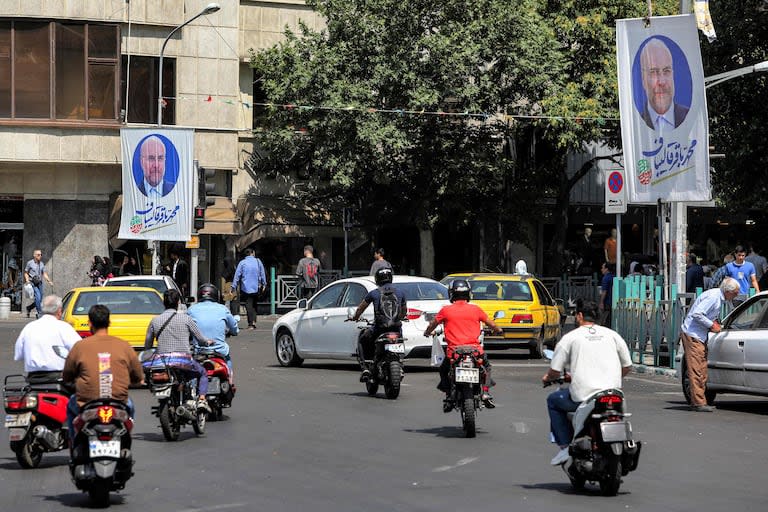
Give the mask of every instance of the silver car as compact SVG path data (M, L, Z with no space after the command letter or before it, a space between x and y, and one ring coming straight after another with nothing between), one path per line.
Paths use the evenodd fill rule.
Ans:
M284 366L298 366L305 359L356 359L358 337L360 324L345 321L360 304L368 292L377 288L373 277L367 276L336 281L318 291L311 299L299 301L297 309L285 314L275 322L272 332L278 362ZM422 335L434 315L448 302L448 292L445 286L431 279L411 276L394 276L394 285L406 295L408 322L404 322L402 329L405 340L405 357L429 357L433 340ZM373 306L370 305L361 318L373 320Z
M707 400L711 405L717 394L731 392L764 396L768 396L768 292L763 292L750 298L735 309L723 320L721 333L709 333L708 345L708 377L706 393ZM681 370L683 389L686 399L690 404L690 392L686 364L683 356Z

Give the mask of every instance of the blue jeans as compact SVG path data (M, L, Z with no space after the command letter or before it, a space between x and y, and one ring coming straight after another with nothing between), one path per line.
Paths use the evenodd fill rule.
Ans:
M37 312L37 316L38 318L42 316L42 308L41 304L43 295L43 285L42 281L38 287L33 285L34 295L34 300L35 308Z
M79 407L77 403L76 394L72 394L68 402L67 409L67 423L70 440L74 441L75 435L73 421L79 415L80 411ZM135 417L135 410L134 405L130 397L126 401L126 405L128 413L131 418Z
M569 446L574 434L571 422L567 417L567 413L575 411L580 404L572 400L570 394L570 390L567 388L563 389L559 389L548 396L547 400L547 404L550 420L550 427L556 443L561 447Z

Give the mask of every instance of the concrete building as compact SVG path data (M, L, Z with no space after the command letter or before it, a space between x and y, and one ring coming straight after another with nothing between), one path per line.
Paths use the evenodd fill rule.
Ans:
M121 190L120 127L156 124L159 53L164 40L174 28L203 10L208 0L62 0L58 1L0 0L0 243L5 287L9 261L22 268L34 249L40 248L58 294L91 283L87 275L93 255L111 255L118 248L143 261L145 271L151 270L145 242L116 240ZM316 28L322 20L300 0L219 0L220 11L201 17L174 34L164 52L163 124L195 129L195 157L201 166L216 170L216 205L210 209L201 241L200 280L217 280L225 256L234 254L234 247L276 236L297 238L297 246L309 236L332 251L332 239L342 236L341 228L329 218L309 218L301 208L285 205L297 185L290 180L270 180L248 170L254 152L252 133L253 74L249 64L250 51L270 46L282 39L285 27L297 28L300 19Z

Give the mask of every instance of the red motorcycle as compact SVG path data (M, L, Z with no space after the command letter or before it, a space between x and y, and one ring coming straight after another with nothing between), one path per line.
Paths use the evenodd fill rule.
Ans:
M236 391L236 388L232 381L232 375L227 364L226 356L217 352L201 347L197 347L195 354L195 359L206 369L209 381L207 393L206 397L212 412L209 416L209 420L214 421L219 421L223 419L223 409L230 407Z
M66 411L70 393L61 381L49 383L29 383L24 375L9 375L5 378L3 392L5 413L5 427L9 429L10 448L16 455L18 463L25 469L38 467L42 459L43 453L60 451L67 448Z

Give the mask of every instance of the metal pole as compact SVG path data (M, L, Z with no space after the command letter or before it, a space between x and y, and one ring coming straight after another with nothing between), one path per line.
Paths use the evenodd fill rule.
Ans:
M198 288L199 274L198 269L199 261L198 250L194 248L191 249L190 266L190 287L187 293L191 296L195 296Z
M159 250L160 249L159 245L159 241L155 240L151 241L152 260L152 264L151 275L158 275L158 269L161 263L160 259Z
M348 239L348 234L349 230L345 227L344 232L344 275L346 278L349 274L348 259L349 254Z
M622 236L621 228L622 222L622 216L620 213L616 215L617 245L616 248L616 269L615 277L621 278L622 274L621 270L622 258L622 242L621 244Z

